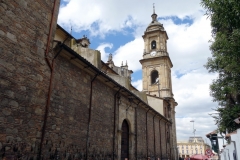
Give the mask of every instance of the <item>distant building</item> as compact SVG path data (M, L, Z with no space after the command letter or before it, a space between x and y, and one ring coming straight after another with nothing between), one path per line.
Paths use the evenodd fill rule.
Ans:
M187 141L178 141L177 144L178 148L179 156L185 158L185 157L189 157L195 154L205 154L205 150L210 147L209 145L205 143L202 137L189 137L189 140Z

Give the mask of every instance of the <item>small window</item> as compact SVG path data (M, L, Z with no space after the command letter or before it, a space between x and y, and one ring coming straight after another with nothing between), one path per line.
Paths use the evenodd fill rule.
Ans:
M151 43L151 49L156 49L156 41L154 39Z
M151 77L151 84L153 84L157 83L158 79L159 81L158 77L158 73L155 69L153 72L152 70Z

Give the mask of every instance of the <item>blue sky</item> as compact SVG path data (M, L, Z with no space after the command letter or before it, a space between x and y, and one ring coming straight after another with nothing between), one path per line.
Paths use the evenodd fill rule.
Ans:
M91 43L90 48L101 51L102 60L106 61L109 54L112 53L115 65L120 66L122 61L124 62L128 61L129 69L133 70L132 84L141 91L142 87L142 83L141 66L139 61L142 57L143 49L143 41L142 36L149 23L151 22L151 15L153 12L152 4L155 3L155 11L158 16L159 23L162 23L169 37L168 44L168 52L173 63L172 74L172 81L174 97L178 104L176 108L177 134L178 140L187 140L189 136L193 136L192 131L192 125L191 120L195 120L196 136L202 136L205 140L205 135L216 128L213 119L207 114L215 112L211 108L216 108L217 104L212 102L212 98L209 95L209 85L213 79L218 75L210 74L203 66L211 55L208 42L211 38L211 33L210 20L204 15L204 11L200 5L200 0L186 0L156 1L150 0L146 1L142 0L123 0L119 1L109 0L90 0L86 1L82 0L62 0L57 23L70 33L72 28L72 33L75 38L81 38L84 34L89 38Z

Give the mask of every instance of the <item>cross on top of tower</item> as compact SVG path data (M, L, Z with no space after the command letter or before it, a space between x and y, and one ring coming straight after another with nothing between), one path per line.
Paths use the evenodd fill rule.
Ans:
M155 3L153 3L153 14L155 14Z
M157 22L157 14L155 12L155 3L153 3L153 13L151 17L152 17L152 22Z

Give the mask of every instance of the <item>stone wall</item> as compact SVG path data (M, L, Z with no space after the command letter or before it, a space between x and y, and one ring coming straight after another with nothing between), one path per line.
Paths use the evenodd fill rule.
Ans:
M166 129L165 131L166 125L166 121L157 115L156 117L155 114L150 111L147 114L147 123L148 125L146 127L146 114L147 110L140 107L138 107L137 110L137 145L138 159L143 159L147 156L150 157L154 157L162 159L167 159L167 149L170 145L171 144L167 144L166 135ZM148 139L146 136L146 131L148 131ZM154 118L154 124L153 121L153 116ZM147 148L148 148L148 152L147 153ZM155 125L154 129L153 125ZM154 140L154 136L155 134L155 138ZM155 139L155 143L154 145L154 141ZM148 142L145 141L148 140ZM169 125L168 123L167 126ZM148 147L147 146L148 143Z
M42 134L41 130L42 128L46 103L49 84L50 69L46 63L45 56L45 51L50 28L50 23L54 4L54 0L1 0L0 5L0 79L0 107L0 158L4 153L5 157L17 156L22 158L27 154L31 158L35 157L38 152ZM56 22L60 0L56 0L56 7L53 19L53 34L56 27Z

